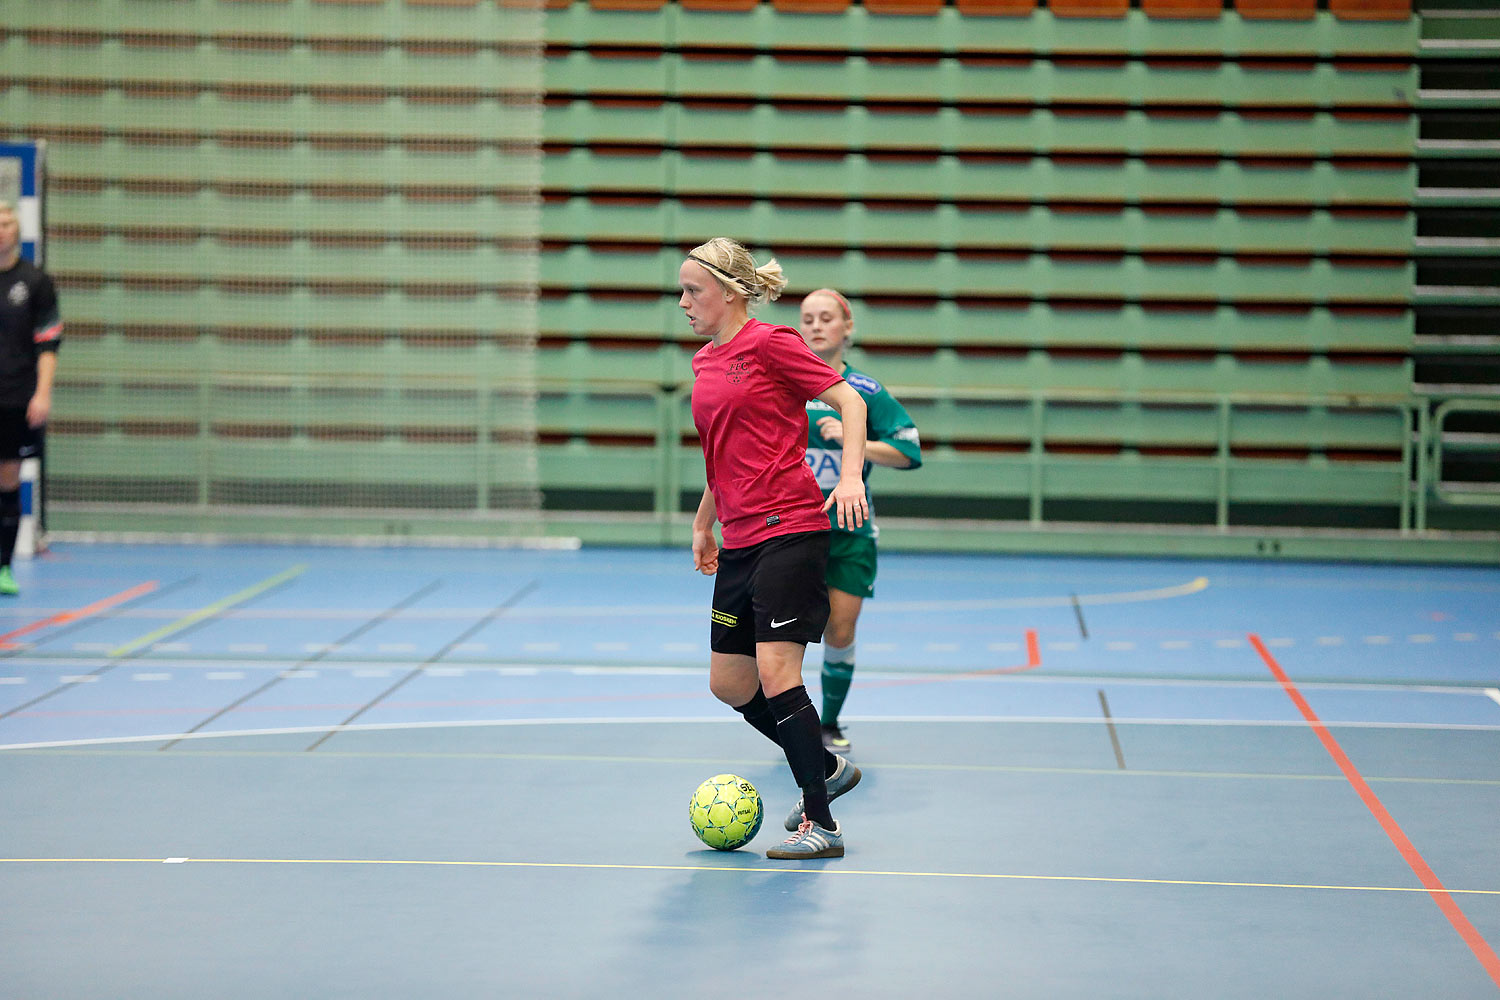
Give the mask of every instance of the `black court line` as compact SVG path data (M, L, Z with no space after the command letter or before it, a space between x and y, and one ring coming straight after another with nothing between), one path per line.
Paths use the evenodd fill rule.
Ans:
M1070 593L1069 597L1074 611L1082 638L1088 640L1088 633L1081 605L1076 593Z
M13 658L24 654L34 655L38 647L79 630L117 617L128 608L157 599L198 580L200 575L194 575L158 588L110 608L102 613L61 625L34 643L30 643L0 652L0 658Z
M1105 693L1102 689L1098 689L1098 696L1106 723L1118 767L1122 770L1126 769L1126 764L1123 755L1122 749L1117 730L1113 721Z
M454 638L391 686L328 731L306 748L309 752L315 750L341 730L416 677L421 675L427 667L441 660L451 651L512 607L540 585L540 580L533 580L521 588L458 636Z
M298 672L317 662L338 647L351 642L369 630L387 621L394 615L440 587L442 581L434 580L428 584L337 639L313 655L302 660L288 670L279 673L268 681L222 708L176 738L158 748L163 751L168 750L180 743L185 736L198 731Z
M0 721L28 709L59 694L77 687L75 683L59 685L31 700L0 713ZM130 657L136 655L136 650L122 656L114 657L91 673L79 676L99 677L110 671ZM197 580L196 575L154 591L137 599L143 601L161 596ZM111 610L110 615L99 616L77 624L93 624L106 619L116 612L136 602L131 601ZM48 641L57 636L48 636Z

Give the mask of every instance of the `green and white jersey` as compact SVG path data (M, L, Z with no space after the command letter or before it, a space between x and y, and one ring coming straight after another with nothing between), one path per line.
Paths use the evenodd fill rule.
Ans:
M861 395L867 406L867 441L890 444L911 460L911 469L921 466L920 438L916 426L903 406L873 377L845 364L841 375ZM817 428L817 421L826 416L839 416L832 407L817 398L806 403L809 429L805 461L815 476L825 497L837 486L842 466L842 448L837 443L824 439ZM874 538L879 534L873 522L874 506L868 483L872 463L865 461L862 473L870 512L863 526L848 533ZM835 532L849 529L839 529L835 510L829 510L830 525Z

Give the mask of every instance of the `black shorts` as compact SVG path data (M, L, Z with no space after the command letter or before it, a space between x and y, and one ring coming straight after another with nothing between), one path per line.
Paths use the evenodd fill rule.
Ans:
M820 641L830 611L825 576L830 533L824 530L779 536L742 549L728 549L720 551L711 618L711 648L714 652L754 655L756 642L786 641L806 643Z
M8 407L0 406L0 461L15 460L33 457L39 453L40 431L29 426L26 407Z

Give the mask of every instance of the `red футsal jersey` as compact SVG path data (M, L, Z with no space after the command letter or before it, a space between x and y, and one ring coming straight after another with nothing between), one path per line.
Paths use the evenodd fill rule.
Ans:
M804 463L807 435L806 402L841 381L841 376L815 355L795 330L752 319L726 343L717 347L711 340L693 358L692 414L704 451L708 487L713 494L725 548L740 549L784 534L828 530L830 520L821 510L824 499L813 474Z

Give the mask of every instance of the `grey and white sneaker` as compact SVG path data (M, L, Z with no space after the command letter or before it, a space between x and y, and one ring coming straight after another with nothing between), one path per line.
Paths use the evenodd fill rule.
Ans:
M797 860L844 857L841 823L835 822L835 828L831 831L811 820L802 820L795 833L778 847L767 850L766 855L769 859Z
M860 782L862 775L860 769L846 758L836 755L838 761L835 772L825 780L830 803L852 789ZM799 798L784 822L784 828L789 831L797 831L803 821L804 799L800 794Z

